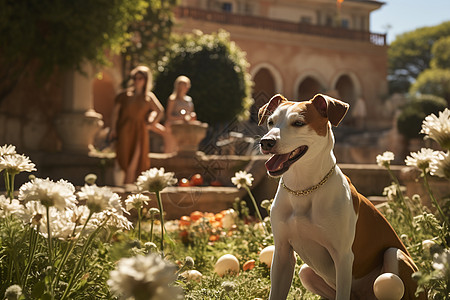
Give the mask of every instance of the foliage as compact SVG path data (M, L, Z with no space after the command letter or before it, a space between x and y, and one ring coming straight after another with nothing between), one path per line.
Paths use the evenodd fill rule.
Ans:
M122 61L123 65L122 72L122 78L127 78L131 70L136 66L142 64L148 65L152 70L156 69L157 61L163 56L165 49L165 45L169 40L173 23L173 7L177 4L177 0L169 0L165 1L150 1L145 14L142 20L131 24L128 31L132 36L122 56Z
M447 50L450 49L450 36L446 36L441 38L434 43L432 47L432 59L430 63L431 67L434 68L446 69L450 69L450 52Z
M407 92L412 81L422 72L430 67L430 62L433 58L432 53L433 44L442 38L450 36L450 22L445 22L439 25L431 27L424 27L399 35L394 42L392 42L388 51L389 67L389 82L391 92Z
M14 1L0 0L0 65L0 100L4 98L15 86L20 78L25 75L37 73L45 76L50 74L57 68L61 70L72 69L81 69L83 63L87 61L103 64L108 62L107 56L111 53L118 53L128 41L127 29L129 24L137 20L141 20L148 3L143 0L128 0L124 1L112 0L72 1L68 0L22 1Z
M436 69L432 68L424 71L418 76L416 81L413 84L410 89L410 93L413 94L419 93L424 94L431 94L440 97L444 99L450 104L450 69Z
M426 116L432 113L436 113L444 109L447 105L445 100L439 97L432 95L420 95L410 99L401 109L401 112L397 120L397 127L400 133L405 137L409 139L417 138L421 137L419 133L421 129L422 122Z
M196 112L199 120L212 124L231 121L236 117L248 118L248 110L252 103L250 96L250 89L251 85L250 76L247 72L248 63L245 58L245 53L240 50L237 45L229 40L229 34L223 30L213 34L204 34L200 32L174 37L163 59L158 62L158 73L156 74L154 91L164 106L172 91L175 79L180 75L187 75L193 83L189 93L193 99Z

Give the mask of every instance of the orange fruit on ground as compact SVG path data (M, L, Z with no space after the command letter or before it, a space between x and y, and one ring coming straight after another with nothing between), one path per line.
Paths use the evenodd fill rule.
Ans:
M190 181L186 178L182 178L179 182L179 186L182 187L189 187L190 185Z
M180 218L179 225L182 226L189 226L191 222L191 218L187 216L183 216Z
M197 173L198 174L193 175L190 180L190 184L194 186L198 186L203 185L204 181L202 175Z
M244 263L243 268L244 271L250 270L254 268L255 266L255 260L251 259L253 260L250 260Z
M192 221L196 221L203 217L203 213L199 211L195 211L191 213L190 216L190 217Z

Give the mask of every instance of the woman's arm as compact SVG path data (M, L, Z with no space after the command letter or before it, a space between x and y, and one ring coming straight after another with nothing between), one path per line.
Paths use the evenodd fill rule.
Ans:
M109 134L109 138L110 140L114 140L117 136L117 123L121 106L120 102L119 101L115 101L115 102L112 113L111 122L111 130Z
M164 114L164 108L160 102L157 98L152 92L150 95L151 102L150 100L150 103L152 111L149 115L148 121L151 125L159 123Z

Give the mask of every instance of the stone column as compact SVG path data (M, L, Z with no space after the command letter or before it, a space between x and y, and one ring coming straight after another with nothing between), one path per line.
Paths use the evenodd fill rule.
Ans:
M93 110L92 80L94 76L93 66L87 63L83 65L83 73L76 71L69 71L64 74L63 83L63 111L60 116L56 119L56 127L62 141L63 151L83 154L88 152L88 146L93 143L95 135L103 125L102 116Z

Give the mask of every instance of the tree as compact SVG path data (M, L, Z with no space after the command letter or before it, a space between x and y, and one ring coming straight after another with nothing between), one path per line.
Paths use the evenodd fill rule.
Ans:
M440 97L444 99L450 104L450 69L435 69L431 68L424 71L419 75L417 79L412 85L410 89L410 93L414 95L418 93L423 94L429 94L434 95Z
M141 20L148 5L147 1L141 0L42 0L12 1L0 0L0 101L6 97L16 86L21 77L30 74L41 74L43 79L57 68L61 70L70 69L80 69L83 62L88 61L100 64L105 64L109 53L119 53L127 43L129 38L127 30L130 23Z
M180 75L187 75L193 84L189 93L193 99L196 112L199 120L212 124L226 123L237 117L244 118L248 117L248 110L252 103L250 96L251 79L247 71L248 63L245 58L245 53L234 43L229 40L229 34L223 30L210 35L198 32L191 34L179 36L175 36L164 58L158 62L158 73L155 79L154 91L164 106L172 91L175 79Z
M131 34L131 41L126 48L122 56L122 78L124 78L124 87L125 87L130 71L139 64L147 64L153 71L156 67L157 61L164 55L166 43L170 38L171 31L173 24L173 9L177 3L177 0L159 0L157 1L150 1L144 17L142 21L132 23L127 31Z
M450 36L450 21L436 26L420 28L403 34L397 37L395 41L390 46L388 51L389 67L389 76L390 92L407 92L411 84L418 76L422 72L430 67L430 63L433 57L431 51L434 43L442 38Z
M430 63L431 67L433 68L450 69L450 36L445 36L447 37L440 38L432 47L432 59Z

